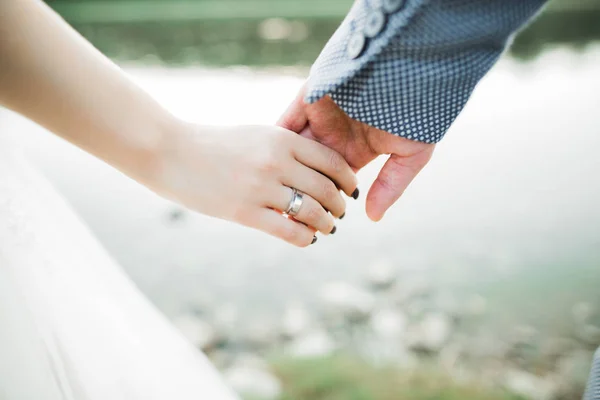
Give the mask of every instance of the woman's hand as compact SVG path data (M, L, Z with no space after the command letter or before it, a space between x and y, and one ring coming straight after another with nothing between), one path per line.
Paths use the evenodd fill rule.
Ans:
M346 162L339 154L316 142L311 141L283 128L271 126L209 127L187 124L182 124L173 135L167 135L164 146L165 150L160 162L160 175L154 186L159 193L204 214L233 221L263 231L300 247L308 246L315 241L314 229L327 235L335 231L334 217L340 218L345 212L345 202L340 193L340 189L350 196L355 192L357 184L356 176ZM292 197L292 187L304 193L304 203L295 218L299 223L282 215L281 211L286 209Z
M305 246L313 242L314 232L310 227L329 235L334 229L334 216L339 217L344 213L345 205L336 185L350 195L356 189L356 179L350 168L340 155L319 144L277 127L208 128L181 123L71 28L43 2L38 0L0 1L0 104L27 117L166 197L176 200L202 213L230 220L265 231L299 246ZM307 225L285 218L277 210L286 209L292 197L292 187L306 193L297 219Z
M305 87L303 87L294 101L280 119L278 125L298 133L302 136L323 144L341 154L356 172L384 153L390 155L367 194L366 201L367 216L374 221L380 221L387 211L402 195L413 180L431 159L436 144L428 144L396 136L351 118L328 95L313 104L304 103Z

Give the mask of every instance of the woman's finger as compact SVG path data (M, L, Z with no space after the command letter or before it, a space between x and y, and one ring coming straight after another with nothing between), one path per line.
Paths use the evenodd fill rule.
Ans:
M353 196L357 187L357 179L355 174L344 158L340 154L317 142L309 140L300 136L296 136L293 151L295 157L299 162L312 169L317 171L324 175L335 183L337 187L344 191L349 196Z
M302 204L298 212L293 219L309 226L327 235L335 232L335 220L316 200L306 193L302 193ZM279 193L271 196L272 202L266 206L285 211L288 206L293 195L293 191L288 187L280 186Z
M316 237L311 229L304 225L287 218L280 213L272 209L265 208L253 213L247 218L248 226L261 230L266 233L281 239L293 245L300 247L306 247L316 242Z
M329 179L317 171L313 170L302 164L296 162L296 166L288 169L282 177L282 183L286 186L295 188L310 196L319 203L326 210L330 212L334 217L338 218L345 214L346 204L344 198L334 183Z

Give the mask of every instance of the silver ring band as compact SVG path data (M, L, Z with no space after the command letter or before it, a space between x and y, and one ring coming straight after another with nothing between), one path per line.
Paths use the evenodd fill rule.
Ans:
M285 215L286 214L290 216L296 216L299 212L302 206L303 202L303 194L296 189L292 187L292 197L289 203L288 207L285 211Z

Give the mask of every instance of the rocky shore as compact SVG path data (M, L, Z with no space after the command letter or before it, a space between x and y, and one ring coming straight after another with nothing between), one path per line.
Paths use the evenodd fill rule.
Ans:
M176 317L173 322L190 341L209 356L236 390L244 395L267 400L281 397L282 385L266 360L275 354L299 359L328 357L338 353L351 354L372 365L392 366L404 370L433 367L447 373L455 382L474 383L495 389L500 388L527 399L538 400L568 400L581 398L595 348L600 345L600 311L589 303L579 303L572 308L571 330L560 335L542 331L533 326L524 325L511 327L510 334L489 332L477 327L477 321L487 314L487 301L479 295L445 294L424 280L401 279L391 263L377 262L369 267L362 286L340 281L326 284L319 291L316 311L300 303L287 305L282 315L273 320L242 318L234 305L214 312L195 309Z

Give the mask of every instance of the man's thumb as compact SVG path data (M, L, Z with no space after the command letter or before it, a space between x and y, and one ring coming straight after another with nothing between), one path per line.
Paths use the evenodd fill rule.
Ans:
M294 132L299 133L307 126L308 120L306 113L305 105L303 99L304 88L302 88L297 96L287 109L279 119L276 125Z
M366 203L366 212L368 217L374 221L378 221L382 219L386 212L401 196L412 181L429 160L431 152L423 152L410 157L403 157L398 155L392 154L386 162L380 172L377 178L371 187L367 196Z

